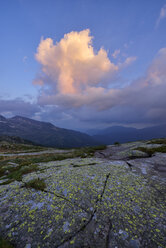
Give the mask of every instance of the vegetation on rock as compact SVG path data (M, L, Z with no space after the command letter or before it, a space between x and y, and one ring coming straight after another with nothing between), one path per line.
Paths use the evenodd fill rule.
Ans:
M148 148L144 147L140 147L136 148L138 150L146 153L150 156L152 156L155 152L166 153L166 146L162 146L160 147ZM163 143L158 143L161 144Z
M46 187L46 185L43 179L42 179L36 178L38 179L33 179L27 182L25 185L26 188L34 188L34 189L43 191Z

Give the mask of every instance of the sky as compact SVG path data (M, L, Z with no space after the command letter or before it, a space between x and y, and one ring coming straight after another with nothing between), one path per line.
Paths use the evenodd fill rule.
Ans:
M51 122L57 126L77 130L100 129L115 125L130 126L139 128L166 123L166 0L34 0L5 0L0 3L0 114L9 118L16 115L20 115L41 121Z

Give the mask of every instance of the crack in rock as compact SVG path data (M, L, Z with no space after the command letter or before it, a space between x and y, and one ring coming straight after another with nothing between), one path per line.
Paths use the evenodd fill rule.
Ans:
M66 243L70 241L86 228L88 226L95 216L95 214L97 211L97 204L102 201L103 196L105 191L108 180L110 176L110 173L106 175L106 179L105 179L103 188L102 192L100 196L96 201L96 206L88 221L83 225L74 233L70 236L63 240L59 245L55 246L55 248L59 248ZM110 221L109 231L112 227L112 223Z
M42 190L42 192L49 193L56 196L57 197L62 199L66 201L71 205L73 206L73 205L79 208L89 214L90 214L92 213L88 211L80 205L75 202L76 201L71 201L65 197L57 193L50 191L46 190ZM25 187L26 188L26 184L25 182L23 186L20 187ZM30 190L30 188L27 188L28 189Z

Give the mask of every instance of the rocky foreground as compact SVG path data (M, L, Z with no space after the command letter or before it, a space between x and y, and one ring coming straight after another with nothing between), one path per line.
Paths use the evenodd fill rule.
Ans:
M166 201L165 197L166 181L166 153L157 152L150 155L147 153L148 149L153 149L164 146L161 144L148 144L148 142L136 142L122 145L108 146L105 150L96 152L94 157L65 159L60 161L54 161L39 163L37 165L37 170L24 175L21 180L16 180L6 184L4 183L8 180L4 174L0 179L0 232L2 237L10 241L14 247L23 248L55 247L59 248L76 247L123 248L127 247L134 248L162 248L166 247ZM19 163L8 162L6 169L19 166ZM32 181L34 182L38 181L43 183L42 187L33 187Z

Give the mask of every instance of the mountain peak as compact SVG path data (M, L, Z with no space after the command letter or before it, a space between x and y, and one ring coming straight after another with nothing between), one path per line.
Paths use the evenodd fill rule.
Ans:
M6 121L6 118L4 116L0 115L0 121Z
M29 120L29 118L17 115L11 118L9 119L12 120Z

